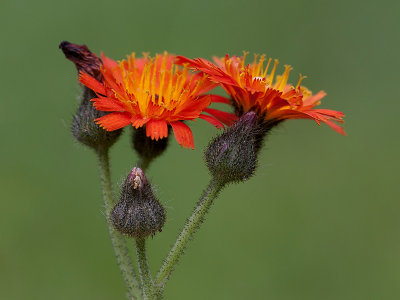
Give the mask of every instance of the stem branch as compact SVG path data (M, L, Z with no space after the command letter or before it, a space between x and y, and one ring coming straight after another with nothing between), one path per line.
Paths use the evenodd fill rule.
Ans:
M139 158L139 160L137 161L137 165L140 169L141 168L145 173L148 168L150 164L151 160L150 160L143 158Z
M139 268L143 291L144 299L147 300L154 299L153 297L154 293L153 282L149 268L149 265L147 259L145 245L145 238L137 238L136 240L135 238L137 257Z
M110 213L114 204L112 192L112 187L110 173L109 158L107 149L99 149L97 153L99 158L101 178L103 191L104 204L106 213L107 223L110 236L114 250L115 255L123 277L128 290L129 298L132 299L142 299L142 297L139 284L136 277L128 251L124 237L118 232L113 227L110 220Z
M155 282L157 289L157 295L161 295L165 284L173 270L174 267L179 260L192 236L200 226L213 202L225 184L218 183L215 179L212 179L196 206L191 216L186 222L174 245L171 249L160 270L157 275Z

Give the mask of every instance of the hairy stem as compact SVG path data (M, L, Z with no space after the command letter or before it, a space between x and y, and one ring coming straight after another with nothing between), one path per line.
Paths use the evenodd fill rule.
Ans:
M137 257L142 285L143 295L145 300L149 300L154 299L154 291L153 282L150 271L149 266L147 259L145 245L145 239L143 238L137 238L135 240Z
M158 296L161 297L164 286L175 266L184 252L185 249L189 241L204 220L205 216L224 185L218 182L214 179L212 179L201 197L190 218L186 222L174 245L171 249L160 270L157 275L155 282Z
M113 227L110 220L110 213L114 205L110 172L108 149L99 149L97 153L98 154L103 192L104 203L106 214L108 228L114 251L116 257L123 277L128 290L129 298L132 299L142 299L140 287L136 277L128 251L124 237L118 232Z

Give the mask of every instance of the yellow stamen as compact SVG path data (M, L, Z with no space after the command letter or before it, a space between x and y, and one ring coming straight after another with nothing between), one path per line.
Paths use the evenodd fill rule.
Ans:
M225 66L227 71L230 72L231 72L231 61L232 63L231 59L227 59L229 60L225 60Z
M246 58L249 53L248 51L243 51L243 57L241 61L240 62L240 67L242 68L244 67Z
M275 58L274 63L273 69L268 79L267 80L267 84L271 85L273 80L276 69L279 62L277 58L276 60Z
M283 90L287 83L289 76L290 72L292 69L290 65L285 65L285 70L283 74L281 76L279 80L277 80L275 87L276 88L281 91Z
M163 91L165 79L166 74L167 70L166 72L167 55L167 52L164 52L164 55L161 67L161 78L159 87L159 91L158 95L159 97L159 101L163 101Z
M153 58L150 58L150 60L148 64L146 65L145 72L145 79L143 88L146 93L149 94L150 90L150 85L151 81L150 79L151 75L151 71L153 64Z
M264 62L266 59L266 55L264 54L262 55L261 56L259 66L257 72L258 77L261 77L263 73L264 67L263 68Z
M149 57L149 52L142 52L143 58L147 61Z
M177 80L173 99L177 102L179 102L180 98L180 96L182 93L183 88L185 84L188 72L188 68L186 64L185 66L184 64L182 72L179 76Z
M143 89L145 74L146 66L145 66L143 71L141 75L140 81L137 91L138 98L141 99L143 96ZM140 110L142 109L141 104L140 106L141 101L139 101L139 106Z
M266 57L264 53L263 56L262 54L258 63L257 62L253 63L252 69L253 68L252 76L255 77L262 77L263 73L263 64L265 60Z
M188 83L187 81L186 87L189 88L191 87L193 80L194 77L192 76L189 81ZM197 87L197 83L195 87L191 92L190 95L193 95ZM200 81L199 79L198 82Z
M273 59L269 58L268 61L267 65L263 74L262 77L266 78L267 72L269 68L270 64L272 60Z
M301 83L303 79L307 78L307 76L303 76L302 74L299 74L299 80L296 86L296 89L299 89Z
M247 84L243 81L245 81L244 79L246 75L246 73L247 72L243 71L238 75L238 82L241 87L243 87Z
M134 84L133 79L129 70L133 68L135 61L135 54L133 51L131 55L127 55L127 59L119 62L119 66L121 70L122 75L125 87L126 87L126 92L131 95L134 94ZM127 100L131 103L133 101Z
M122 76L123 81L125 86L126 86L126 91L127 89L128 93L132 93L131 92L129 84L129 77L127 76L127 72L124 66L124 61L122 60L123 61L118 61L119 66L121 70Z
M158 55L157 54L152 65L152 69L153 75L152 73L151 87L150 92L151 90L151 99L152 103L156 104L156 96L155 98L156 92L156 80L157 66L160 56ZM157 102L160 101L159 97Z
M149 61L145 63L144 69L142 75L140 87L139 92L140 96L139 107L142 113L145 115L147 114L148 107L150 95L150 81L151 67L153 62L153 58L149 58Z
M169 72L169 81L165 96L165 105L168 106L171 100L172 92L172 88L174 76L173 72L174 67L173 63Z
M132 52L131 55L127 55L127 59L128 67L129 70L132 70L135 65L135 52Z
M254 54L254 60L252 66L252 77L254 77L258 76L256 72L257 66L258 54Z

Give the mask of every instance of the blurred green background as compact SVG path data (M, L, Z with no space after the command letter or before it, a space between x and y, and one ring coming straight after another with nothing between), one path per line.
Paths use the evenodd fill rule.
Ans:
M240 54L245 50L278 58L282 64L293 65L292 82L297 82L297 72L308 76L304 84L314 91L322 89L328 93L321 107L345 111L348 137L341 136L326 126L319 127L311 121L288 121L271 135L263 150L257 175L246 183L226 188L175 271L166 289L166 299L316 299L400 299L400 259L399 126L397 121L400 104L398 89L399 73L399 1L211 1L104 1L55 1L1 0L0 9L1 123L0 280L0 299L124 299L125 289L114 258L105 224L96 158L93 153L73 140L69 127L80 93L73 64L65 59L57 45L63 40L87 45L98 54L102 51L117 60L132 51L156 53L164 50L192 57L231 54ZM161 202L167 207L168 219L164 230L149 242L149 253L152 269L155 273L209 178L202 159L202 151L217 130L201 121L192 123L196 147L194 151L181 149L173 139L167 152L148 171ZM112 150L112 168L115 191L137 158L130 148L128 130Z

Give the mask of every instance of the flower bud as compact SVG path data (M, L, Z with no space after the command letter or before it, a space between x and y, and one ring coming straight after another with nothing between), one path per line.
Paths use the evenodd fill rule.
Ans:
M81 103L76 113L73 118L71 129L73 135L79 142L96 150L100 148L108 148L112 146L117 140L122 133L122 129L108 132L95 123L95 119L96 119L104 115L104 113L97 110L93 107L92 103L90 103L90 99L97 98L93 91L85 87L83 89L83 94Z
M76 114L74 115L71 128L72 133L77 140L85 145L97 150L100 148L109 148L118 138L123 130L119 130L108 132L95 123L95 119L105 115L106 113L96 110L93 106L90 100L97 97L93 91L84 86L81 102ZM63 41L59 46L65 55L65 57L74 63L78 72L85 72L100 81L102 80L102 75L100 70L102 63L101 59L91 52L86 45L78 45Z
M111 220L115 228L122 233L135 238L143 238L152 235L161 230L165 222L165 212L163 207L156 198L152 190L151 185L147 179L142 169L135 167L130 173L122 186L122 191L120 201L116 204L111 213Z
M257 157L263 135L263 131L258 122L256 113L252 112L248 112L242 116L228 129L210 143L205 153L206 163L213 177L220 182L224 184L231 182L240 182L246 180L252 176L257 166Z
M146 169L149 163L154 159L162 154L166 149L168 145L168 140L169 136L158 140L154 140L146 136L146 128L142 127L135 130L132 136L132 143L133 147L141 158L143 164L142 169Z

